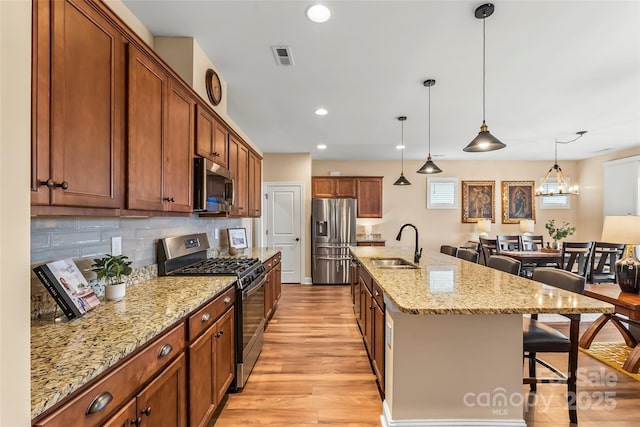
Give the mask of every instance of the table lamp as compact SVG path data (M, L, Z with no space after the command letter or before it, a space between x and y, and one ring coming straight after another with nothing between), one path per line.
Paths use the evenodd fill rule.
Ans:
M640 287L640 272L639 274L640 262L636 256L635 245L640 245L640 216L606 216L603 226L601 241L611 243L625 243L626 245L622 258L616 262L615 267L616 280L622 291L632 293L639 293Z
M520 231L521 231L523 235L531 235L534 231L535 222L534 220L526 219L521 219L519 225L520 223Z
M485 219L481 220L477 220L477 230L479 234L479 237L483 238L487 238L488 237L488 233L491 229L491 220Z

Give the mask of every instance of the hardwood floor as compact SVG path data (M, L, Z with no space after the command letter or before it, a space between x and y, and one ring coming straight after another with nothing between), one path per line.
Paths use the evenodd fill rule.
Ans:
M348 286L283 285L283 294L275 315L265 333L265 344L257 364L242 393L230 393L219 412L215 427L258 425L302 427L324 425L363 427L380 426L382 404L355 319L350 299ZM640 383L581 353L579 357L579 368L583 370L578 390L578 418L580 427L608 426L615 427L637 426L640 421ZM566 387L562 385L540 384L534 405L524 415L528 427L552 427L569 426L565 397ZM607 327L597 336L596 341L622 341L616 329ZM545 355L547 360L559 367L566 367L566 357L556 355ZM523 391L527 397L528 387L523 387Z

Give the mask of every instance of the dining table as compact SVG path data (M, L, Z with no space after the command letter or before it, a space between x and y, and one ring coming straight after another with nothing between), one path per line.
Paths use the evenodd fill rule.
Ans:
M526 250L528 251L505 250L501 250L500 255L508 256L517 260L524 264L534 264L538 265L555 264L560 267L562 263L562 252L558 251Z

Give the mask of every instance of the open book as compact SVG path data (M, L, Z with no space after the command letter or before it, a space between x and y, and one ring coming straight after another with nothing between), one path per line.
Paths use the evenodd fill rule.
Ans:
M71 258L44 264L33 269L36 275L66 315L69 320L80 316L101 303L78 268Z

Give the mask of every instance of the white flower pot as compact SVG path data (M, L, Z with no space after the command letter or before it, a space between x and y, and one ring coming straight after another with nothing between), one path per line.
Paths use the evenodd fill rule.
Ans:
M118 283L120 284L108 285L105 286L105 299L113 301L118 301L122 299L125 295L126 289L126 283Z

